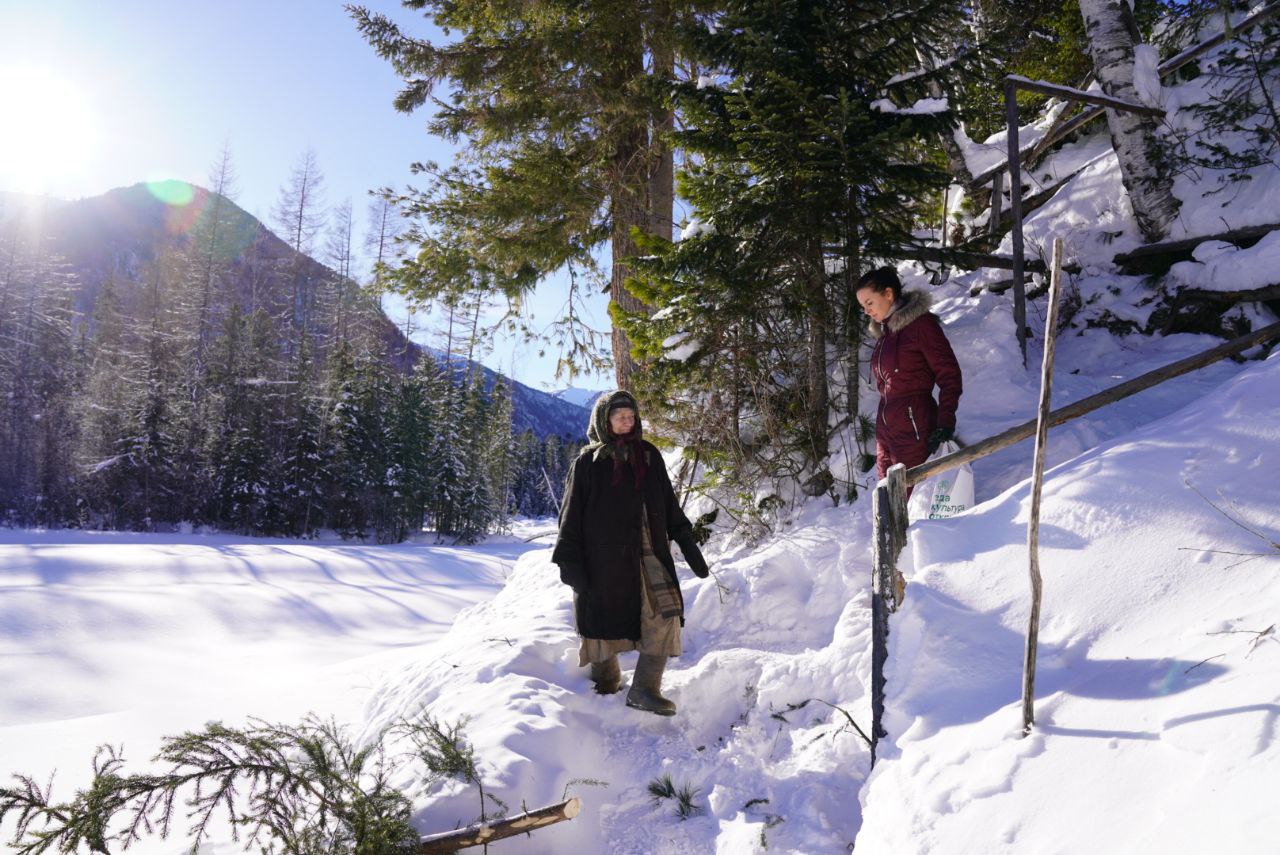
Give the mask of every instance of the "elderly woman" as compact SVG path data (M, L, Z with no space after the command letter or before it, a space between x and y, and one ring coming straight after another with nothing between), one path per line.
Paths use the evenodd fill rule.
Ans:
M680 508L659 451L644 439L635 397L622 390L602 395L594 405L586 446L572 468L567 482L552 561L559 565L561 580L573 588L576 625L581 638L579 665L589 665L597 693L614 694L622 685L618 653L637 649L640 655L626 705L661 715L675 715L676 705L661 695L661 681L667 657L680 655L683 603L669 542L675 540L694 573L705 579L709 571L694 538L692 526Z
M956 413L962 390L962 372L938 317L930 312L931 300L928 293L904 290L895 269L883 266L864 275L857 284L856 299L871 320L870 331L875 341L870 367L880 396L876 427L878 477L884 478L889 467L900 462L909 468L924 463L943 442L953 439L956 423ZM932 395L935 385L940 390L937 401Z

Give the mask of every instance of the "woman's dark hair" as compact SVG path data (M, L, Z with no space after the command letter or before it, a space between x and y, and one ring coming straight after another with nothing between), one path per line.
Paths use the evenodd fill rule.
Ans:
M859 280L854 292L867 288L872 288L879 293L888 290L892 291L892 295L895 302L901 298L903 286L895 269L887 265L867 272Z

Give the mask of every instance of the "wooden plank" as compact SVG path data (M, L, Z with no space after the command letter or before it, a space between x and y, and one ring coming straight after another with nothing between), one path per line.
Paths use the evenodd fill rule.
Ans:
M874 767L878 739L887 735L882 723L885 703L885 682L884 667L888 659L889 617L901 604L905 588L903 576L897 568L897 561L906 541L907 519L905 465L895 464L877 485L872 497L873 535L872 620L872 664L871 685L872 727L871 762Z
M1257 344L1280 339L1280 322L1259 329L1211 349L1159 368L1052 412L1048 420L1050 428L1132 395L1165 381L1237 354ZM908 486L916 484L933 474L988 455L1018 442L1032 435L1036 431L1037 420L1031 420L945 456L928 461L907 471L906 478Z
M1166 115L1164 110L1146 105L1127 101L1097 92L1083 90L1063 85L1029 79L1020 75L1008 75L1006 80L1012 81L1017 88L1072 100L1082 101L1105 108L1161 118Z
M461 829L420 837L417 852L421 855L432 855L455 852L461 849L482 845L520 834L524 834L549 825L574 818L579 814L582 804L577 796L565 801L508 818L485 823L476 823Z
M1055 237L1053 247L1048 309L1045 326L1041 382L1034 451L1030 515L1028 530L1029 574L1031 593L1031 603L1024 655L1022 698L1023 735L1029 735L1034 719L1035 678L1043 582L1039 562L1039 521L1051 399L1059 301L1061 290L1063 244L1061 237Z
M1158 72L1161 78L1181 68L1234 35L1248 30L1260 23L1280 12L1280 3L1273 3L1263 8L1232 26L1229 32L1225 30L1199 43L1188 48L1159 65Z
M942 263L969 269L992 268L1013 270L1015 264L1015 258L1007 256L952 249L942 249L938 247L914 246L902 246L886 252L886 257ZM1046 272L1048 268L1040 258L1023 258L1023 270L1035 272Z
M1213 240L1236 244L1255 242L1273 231L1280 230L1280 222L1262 225L1243 227L1211 235L1193 237L1142 246L1130 252L1116 255L1112 261L1126 273L1162 273L1179 260L1191 260L1194 249L1202 243Z
M1011 75L1006 79L1004 90L1007 126L1007 165L1011 195L1011 232L1012 238L1014 307L1013 313L1017 338L1024 368L1027 360L1026 337L1026 302L1023 258L1024 254L1021 173L1019 154L1019 122L1016 96L1017 84Z

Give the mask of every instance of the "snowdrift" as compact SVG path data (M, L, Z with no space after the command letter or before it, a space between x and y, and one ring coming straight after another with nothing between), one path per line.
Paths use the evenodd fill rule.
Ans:
M1030 489L1022 483L959 519L913 523L909 537L914 563L904 607L893 621L888 678L887 742L864 794L859 852L1273 852L1280 824L1268 792L1280 769L1275 723L1280 715L1280 652L1275 629L1280 610L1280 551L1265 541L1280 541L1280 356L1275 354L1174 415L1093 450L1046 474L1040 558L1045 579L1035 729L1029 738L1020 738L1019 682L1029 599L1025 535Z

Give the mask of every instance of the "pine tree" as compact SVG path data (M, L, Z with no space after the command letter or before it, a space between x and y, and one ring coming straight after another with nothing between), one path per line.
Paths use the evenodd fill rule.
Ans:
M509 382L500 376L495 379L490 395L490 403L484 438L485 445L484 456L486 462L490 509L487 532L507 531L514 502L514 485L516 460L512 426L513 403Z
M461 36L444 45L407 35L391 20L359 6L347 6L367 40L407 81L394 106L408 113L427 104L438 87L449 91L430 125L432 132L453 141L466 137L470 145L451 169L425 163L416 167L431 178L431 187L395 198L414 223L405 236L419 251L396 271L394 287L421 299L474 290L519 297L541 279L571 263L580 270L596 270L595 249L607 241L611 250L610 295L627 312L645 310L623 286L629 257L635 255L632 228L669 237L671 226L671 158L662 136L673 120L665 100L674 69L674 21L689 15L693 5L664 1L644 5L620 0L587 4L542 0L527 5L411 0L405 5L425 11L440 30ZM627 339L617 330L612 344L618 386L629 387L632 365Z
M432 451L436 444L437 417L434 390L438 373L433 359L421 354L410 375L402 380L398 387L392 428L394 481L398 529L394 538L397 542L421 532L430 498L434 492L436 475L432 468Z

